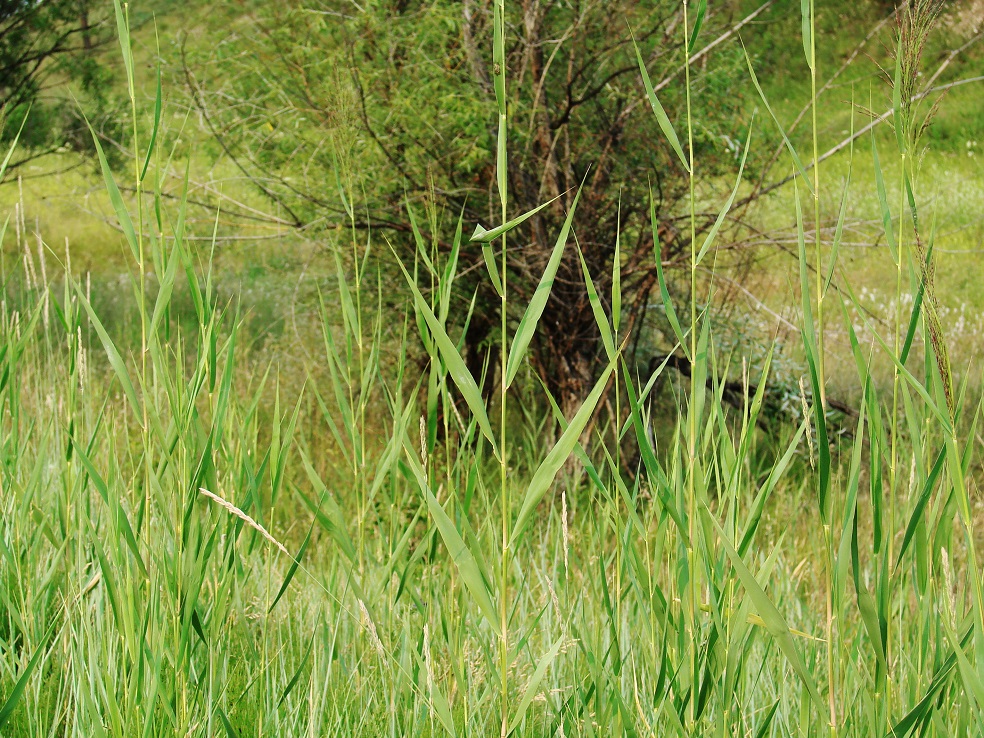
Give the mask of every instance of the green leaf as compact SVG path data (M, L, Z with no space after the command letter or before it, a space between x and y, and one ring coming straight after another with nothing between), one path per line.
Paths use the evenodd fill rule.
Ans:
M298 450L306 473L313 486L319 491L320 502L317 506L312 499L302 492L298 485L292 485L295 493L312 513L317 521L336 542L350 562L355 562L357 558L355 546L346 528L342 511L338 504L317 473L304 451L299 446Z
M10 160L15 150L21 134L31 111L30 106L25 113L18 131L10 145L3 161L0 165L0 182L2 182L4 176Z
M821 714L825 714L826 708L811 674L805 664L795 645L792 633L781 614L731 544L725 532L705 506L700 509L717 531L724 549L740 579L757 612L764 622L765 626L803 683Z
M239 738L239 735L233 727L226 714L220 706L216 708L226 734L227 738Z
M900 361L904 364L908 358L922 312L922 304L925 296L926 286L926 276L929 272L934 246L932 237L927 248L926 258L916 295L914 299L906 334L900 354Z
M867 319L863 312L858 312L866 328L876 340L907 382L913 387L936 417L943 431L950 437L953 432L953 426L947 410L945 413L933 399L923 384L917 380L899 359L895 356L894 352L881 337ZM851 300L857 307L860 303L851 291L849 285L845 285Z
M680 346L688 360L690 359L686 338L686 334L682 329L671 298L669 294L662 266L662 251L657 228L654 197L650 190L650 211L651 227L655 251L655 262L658 282L665 313Z
M768 730L774 718L781 700L777 699L773 704L766 716L763 720L758 730L755 735L755 738L765 738L768 733Z
M493 80L499 115L505 117L506 113L505 66L504 33L504 5L503 0L494 0L493 31Z
M527 490L517 518L510 536L510 547L514 547L523 531L529 522L538 504L552 484L557 474L572 453L607 386L608 380L616 366L618 358L616 355L612 360L561 436L536 470Z
M632 38L638 64L648 98L658 124L678 158L685 171L690 172L690 167L674 129L657 97L640 51L633 34Z
M21 674L0 710L0 728L3 728L10 719L25 691L32 674L44 656L46 645L55 627L54 621L37 646L31 659Z
M620 245L621 227L621 201L619 197L616 231L616 240L613 261L611 294L612 316L612 323L616 335L619 330L621 321L622 303L621 271L622 267L621 262L621 249Z
M589 299L589 303L591 307L602 338L604 347L609 358L614 359L616 353L613 334L607 317L602 306L582 252L578 244L577 250Z
M847 208L852 169L852 165L849 164L847 178L842 195L835 232L830 255L830 262L827 275L824 281L822 294L825 296L833 276L842 240ZM853 146L850 154L853 160Z
M482 253L485 264L493 286L500 298L503 297L504 292L492 249L488 242L482 244Z
M147 149L146 155L139 179L142 182L145 178L157 139L162 115L162 78L160 63L158 63L157 74L157 81L153 125L151 139Z
M874 599L868 590L862 578L859 559L857 521L857 509L855 504L852 526L851 539L852 573L854 582L858 608L865 631L876 656L878 673L883 676L888 668L884 641L882 633L883 622ZM876 676L876 683L884 677Z
M802 39L805 56L808 64L812 71L815 63L813 47L812 32L812 0L801 0L801 19Z
M939 453L935 462L924 484L923 488L910 516L897 557L895 568L897 570L921 520L922 513L931 495L934 486L944 466L946 455L946 449L942 448Z
M604 493L608 493L608 488L601 479L593 463L579 442L574 447L573 452L577 459L582 463L588 476L592 481L600 492ZM542 377L537 374L536 378L539 382L549 403L553 417L557 421L561 428L561 433L568 428L568 423L561 410L546 385Z
M887 197L887 193L882 170L880 164L874 130L872 128L871 139L871 146L877 194L883 225L893 262L898 265L899 257L891 212Z
M693 28L690 35L688 45L688 54L693 54L699 34L705 18L707 5L707 0L700 0L694 22Z
M919 724L928 719L934 708L938 695L946 686L957 663L957 657L955 651L951 652L935 672L932 680L923 697L892 729L887 735L887 738L904 738ZM973 638L975 630L972 624L966 628L959 645L964 648L969 646Z
M141 423L140 404L137 398L136 392L125 364L115 345L102 324L85 295L80 285L76 283L75 286L80 302L86 311L94 328L103 345L110 363L124 391L132 410Z
M117 31L127 78L129 92L132 99L134 92L134 83L133 60L128 20L119 0L114 0L115 15L117 26Z
M479 387L461 357L455 345L448 336L443 326L435 315L419 290L415 282L400 260L396 257L402 271L413 294L417 309L423 316L431 332L444 364L476 419L483 433L490 442L497 456L499 452Z
M549 297L555 276L562 258L581 191L580 186L568 213L546 267L529 304L518 327L509 350L506 374L506 387L511 385L521 365L529 344L534 336L538 323Z
M287 590L298 569L299 563L303 558L307 548L311 540L314 527L314 520L312 523L306 536L296 556L294 557L281 586L278 592L268 610L268 613L272 612ZM326 489L323 494L327 493ZM320 510L320 504L318 509Z
M523 214L505 223L490 230L486 230L482 225L477 225L475 230L470 239L470 242L480 242L487 243L520 225L534 215L561 197L559 195Z
M695 262L699 264L706 254L723 224L733 204L742 181L743 172L749 150L752 133L752 127L750 123L742 158L734 187L728 199L724 205L703 243Z
M98 137L87 118L83 115L93 139L108 195L130 249L133 257L136 261L140 260L138 241L132 220L128 211L125 206L120 192Z
M416 452L406 435L404 443L405 455L418 485L425 498L429 511L442 538L450 556L463 582L484 616L498 636L500 633L498 615L485 581L482 576L478 563L459 533L454 523L445 511L431 490L429 483Z
M566 639L562 635L540 659L528 683L521 700L512 719L509 724L508 733L512 734L520 724L535 696L539 687L549 668L559 653Z
M754 71L752 63L747 51L743 44L743 49L745 56L748 69L754 86L779 131L785 145L795 166L802 177L804 182L812 195L814 194L804 167L800 159L779 120L769 103Z
M813 399L814 422L817 433L818 474L818 503L823 523L828 523L830 515L828 493L829 489L831 462L825 412L822 401L823 393L818 368L818 352L809 283L802 209L798 188L798 184L794 182L799 264L801 284L801 294L804 323L801 333L810 377Z
M312 637L309 641L308 647L300 664L285 688L278 701L277 705L278 709L286 699L297 684L313 650L314 638Z

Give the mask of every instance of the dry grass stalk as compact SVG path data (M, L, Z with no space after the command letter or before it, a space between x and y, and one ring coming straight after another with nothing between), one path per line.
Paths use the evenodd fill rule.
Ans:
M199 488L200 493L212 500L232 514L241 519L248 525L258 532L267 540L275 546L283 553L290 558L294 559L286 547L275 538L261 525L242 510L223 498L204 488Z

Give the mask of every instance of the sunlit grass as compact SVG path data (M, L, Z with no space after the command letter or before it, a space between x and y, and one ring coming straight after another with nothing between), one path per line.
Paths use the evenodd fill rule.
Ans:
M216 241L191 241L186 186L165 199L161 184L171 173L159 115L135 116L126 175L104 169L110 194L129 178L138 201L109 196L125 279L91 282L79 264L21 234L0 313L0 725L5 735L437 735L506 736L712 735L775 736L969 735L981 729L984 611L976 549L979 401L973 368L954 347L965 329L949 310L948 234L965 224L931 190L932 168L911 179L923 224L938 211L933 257L941 264L935 290L922 280L911 214L898 218L905 166L889 166L895 141L879 142L887 197L878 197L873 158L854 152L846 236L835 255L829 228L814 240L815 224L836 218L845 168L839 159L797 180L764 217L788 228L791 274L773 306L790 324L755 360L723 349L714 303L672 306L662 273L659 294L693 381L673 380L654 413L665 365L642 377L625 357L621 278L601 297L586 266L582 274L608 361L580 408L566 419L524 362L564 249L578 249L576 197L534 298L501 324L501 365L474 377L461 357L462 327L475 307L453 291L460 249L487 249L486 269L507 316L509 293L509 232L519 219L505 191L507 70L499 69L499 229L471 228L429 204L430 240L416 232L416 259L402 265L381 237L358 230L354 211L297 287L306 310L288 320L278 302L255 324L250 289L273 264L239 257L252 276L229 288ZM691 225L695 229L701 163L691 145L695 120L669 120L653 92L649 103L691 179ZM784 341L800 347L794 412L767 418L769 380L783 362ZM711 233L693 241L688 278L694 295L722 272ZM848 388L858 413L836 429L824 406L828 385ZM495 0L495 59L504 55L507 7ZM881 228L898 240L856 256L851 238L870 243ZM704 4L694 4L681 30L692 47ZM284 322L260 346L255 333L278 319ZM725 379L739 381L738 401L725 401ZM802 29L812 37L813 5L806 1ZM118 314L97 292L120 292ZM929 316L939 295L943 336ZM124 7L117 3L120 35L129 33ZM811 160L804 150L787 162L791 170ZM731 201L705 205L727 216Z

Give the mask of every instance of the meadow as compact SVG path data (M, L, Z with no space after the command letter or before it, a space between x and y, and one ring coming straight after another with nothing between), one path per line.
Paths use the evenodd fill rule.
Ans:
M889 133L860 136L845 156L814 168L826 126L854 126L853 118L812 106L804 132L787 136L762 68L746 63L758 97L756 126L769 129L794 180L759 211L763 231L787 223L792 269L763 269L767 311L748 318L766 338L754 353L731 349L734 305L722 304L729 264L714 242L747 181L729 182L713 228L698 233L698 211L706 209L690 111L690 64L706 3L682 5L685 112L671 121L638 54L647 103L687 178L691 240L684 306L661 270L655 298L685 373L663 363L644 373L629 356L618 245L608 294L599 294L578 240L578 189L533 296L522 305L510 289L510 237L531 214L514 209L505 183L508 74L497 74L497 221L484 228L434 204L409 262L380 235L360 228L353 208L328 246L286 239L224 256L222 208L208 230L190 196L193 162L175 191L165 89L158 86L145 106L125 8L114 0L130 112L126 166L114 169L100 147L97 161L113 231L35 233L27 215L42 184L24 182L0 224L5 298L0 306L0 733L5 736L611 736L950 736L984 732L984 587L980 562L980 460L979 291L956 301L979 258L981 159L955 159L963 200L937 194L945 159L921 163L926 103L896 94ZM575 253L600 337L604 367L575 411L566 415L527 359L564 254ZM476 309L456 288L461 254L487 248L486 275L501 301L498 361L476 375L464 358L464 328ZM913 46L932 4L917 1L905 16L893 73L897 90L917 76ZM807 0L795 9L810 90L817 91L816 8ZM493 60L504 58L509 5L494 0ZM70 241L105 240L87 255ZM850 402L850 413L832 406L827 393ZM101 252L119 269L99 270Z

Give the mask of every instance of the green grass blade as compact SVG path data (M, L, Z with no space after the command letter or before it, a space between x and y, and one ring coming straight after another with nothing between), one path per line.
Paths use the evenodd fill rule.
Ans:
M795 149L789 139L779 120L768 101L754 71L752 63L747 51L743 44L743 49L749 73L754 86L759 96L773 120L780 134L794 164L811 194L814 194L804 167Z
M98 137L87 118L83 116L93 139L108 195L134 259L139 262L140 257L137 237L131 217L123 201L121 194Z
M773 704L768 713L767 713L755 735L755 738L766 738L768 732L776 713L781 700L777 699Z
M710 248L732 207L742 181L742 176L750 146L752 134L752 126L750 122L749 128L741 161L734 188L719 214L704 241L699 252L696 260L696 264L700 263Z
M518 515L509 538L510 546L515 546L533 515L538 504L552 484L557 474L571 454L607 387L608 380L616 366L617 357L614 357L557 442L538 467L528 487Z
M595 485L599 492L607 493L608 489L599 474L593 463L579 442L574 445L573 452L578 459L582 464L588 476ZM540 384L551 408L552 415L561 427L561 432L565 431L569 425L560 408L544 382L543 378L538 375L536 377Z
M217 711L226 734L227 738L240 738L239 735L232 725L224 710L220 707L216 707Z
M928 720L934 709L939 693L944 690L949 682L957 662L957 657L952 648L950 653L934 673L933 678L923 697L891 729L885 738L903 738L919 725ZM967 648L970 644L974 635L974 627L971 623L965 630L960 642L961 648Z
M780 613L729 541L727 535L706 507L701 507L702 512L717 531L723 547L748 595L752 600L756 610L775 641L804 685L820 714L824 714L827 708L819 692L812 676L795 645L792 632Z
M897 571L921 520L922 513L930 497L936 482L944 466L946 457L946 448L941 449L924 485L911 514L910 519L906 527L903 539L899 549L895 565Z
M0 183L2 181L14 152L27 120L31 111L30 106L25 113L17 133L14 137L10 145L2 163L0 163Z
M476 419L483 433L489 441L498 456L499 451L480 390L454 344L422 295L413 279L397 256L396 257L414 297L416 308L423 316L430 330L444 364Z
M492 249L488 242L482 244L482 254L490 279L497 294L501 298L503 295L503 287Z
M697 10L692 31L691 32L688 43L688 54L692 55L695 49L696 43L706 15L707 5L707 0L700 0Z
M130 30L124 10L119 0L113 0L118 38L121 49L121 55L124 63L129 93L133 97L134 87L133 58L130 37Z
M887 192L882 169L880 163L874 129L871 131L871 148L876 185L876 189L881 216L884 230L893 262L897 265L899 261L899 256L891 211L888 201Z
M299 565L305 554L308 546L311 540L314 527L313 521L306 536L297 554L293 559L280 588L272 603L268 609L268 613L273 611L289 587L298 569Z
M595 287L579 244L577 248L590 305L600 332L607 355L610 359L614 359L616 352L612 330Z
M881 337L862 312L858 312L866 328L876 340L893 363L898 368L900 373L910 385L919 394L936 417L942 429L948 435L952 435L953 427L948 411L941 410L938 404L931 396L924 385L899 361L894 352ZM847 286L852 301L856 306L861 304L850 291L851 287Z
M802 40L804 52L808 64L811 69L815 66L815 61L813 56L812 35L812 20L811 16L812 8L812 0L801 0L801 18Z
M818 367L818 352L815 325L813 315L805 241L802 206L799 194L798 185L794 184L801 293L804 324L802 330L802 336L811 383L814 417L814 424L817 433L818 477L818 504L824 524L829 523L830 511L829 490L831 463L825 411L822 403L823 391L820 382Z
M643 58L633 35L632 39L637 61L643 81L647 96L660 128L672 148L676 154L684 170L690 172L689 164L683 150L678 137L661 104L657 97Z
M535 333L540 317L549 298L555 276L560 264L570 231L573 218L581 192L579 188L559 234L554 248L539 283L518 327L509 350L506 374L506 387L511 385L521 365L527 349Z
M658 234L653 192L650 189L650 220L655 252L655 263L659 287L665 313L678 342L685 355L689 359L689 352L686 337L689 333L683 331L669 293L662 265L662 249Z
M900 361L904 364L907 360L918 326L920 317L922 313L922 306L927 286L925 276L929 272L934 246L931 242L927 251L926 260L922 274L924 275L919 281L919 286L914 300L906 333L902 348L900 354Z
M451 559L458 571L462 581L489 624L498 635L500 633L497 610L492 600L490 592L475 558L458 531L454 523L434 495L417 455L419 450L414 449L407 436L404 443L406 459L421 492L424 496L429 511Z
M296 485L292 485L295 493L329 535L334 539L350 562L355 562L358 558L354 543L349 535L341 508L320 478L304 451L299 448L302 463L309 480L318 492L321 503L318 505Z
M562 636L553 645L539 660L532 676L531 676L523 695L508 728L509 734L513 733L521 723L529 707L537 693L539 686L551 665L556 658L564 644L566 637Z
M506 233L520 225L531 217L557 200L560 196L559 195L533 209L505 223L490 230L478 225L470 238L470 242L478 242L487 243Z
M157 81L153 125L151 137L147 150L144 163L142 167L139 179L142 183L146 175L158 136L162 114L162 75L160 65L158 62L157 75Z
M742 557L749 548L753 540L768 500L790 464L809 425L809 418L805 418L794 435L785 452L773 468L766 481L756 496L746 517L745 528L737 550Z
M842 240L848 202L848 196L851 178L852 166L849 164L847 179L845 183L833 240L831 248L829 268L823 286L823 295L825 295L832 279L837 262L840 247ZM853 158L853 146L851 154Z
M622 269L621 260L621 199L619 199L616 226L616 239L613 260L611 295L612 315L612 322L613 328L617 335L621 323L622 303L622 297L621 274Z
M37 646L31 659L21 674L0 710L0 730L4 727L10 719L23 696L31 676L45 654L45 647L57 623L53 622Z
M278 709L291 693L299 681L303 671L307 664L313 650L314 638L312 637L309 641L308 647L301 662L283 691L277 703Z
M106 352L109 361L120 383L132 410L141 423L140 404L127 367L115 345L91 305L80 285L76 284L76 291L80 302L84 308Z

